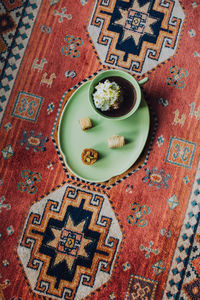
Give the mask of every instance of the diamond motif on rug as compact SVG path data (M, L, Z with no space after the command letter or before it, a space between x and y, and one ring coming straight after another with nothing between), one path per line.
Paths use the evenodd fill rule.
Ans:
M17 99L16 99L12 113L13 116L17 118L19 118L25 120L36 122L43 100L43 97L28 93L21 91L19 91L18 94Z
M0 17L0 34L4 34L9 31L14 29L16 25L15 25L14 21L10 15L11 14L7 13L5 14L1 14Z
M3 0L3 3L8 11L10 11L18 8L22 6L23 6L23 5L25 1L21 0Z
M138 300L143 299L147 299L152 300L155 298L155 294L158 282L141 276L134 275L132 274L130 278L126 295L124 299L125 300L131 300L136 299Z
M200 283L198 279L194 279L196 280L193 280L189 283L184 286L184 289L188 297L187 299L190 300L196 300L200 299Z
M98 288L110 279L116 257L122 238L120 227L108 200L106 196L95 191L90 191L84 190L73 185L66 184L33 205L30 210L23 230L17 251L27 277L34 292L43 296L56 297L56 299L82 299Z
M195 271L198 277L200 276L200 255L191 260L191 264Z
M118 67L140 75L154 68L174 54L176 49L179 38L184 17L184 13L178 1L166 1L152 0L144 4L144 1L139 0L129 1L110 0L106 1L98 1L94 8L93 13L88 26L88 31L100 58L103 63L112 67Z

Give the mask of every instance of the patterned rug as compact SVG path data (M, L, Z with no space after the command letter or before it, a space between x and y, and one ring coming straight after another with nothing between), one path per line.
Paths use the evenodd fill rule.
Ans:
M200 135L199 131L200 113L200 87L199 83L200 69L200 29L198 21L200 17L200 5L199 1L161 0L85 0L70 1L58 0L1 0L0 7L0 215L0 300L50 299L139 300L200 300ZM88 182L74 175L65 163L58 142L58 126L63 109L77 89L101 71L114 68L127 71L138 80L148 75L149 81L141 88L150 112L150 131L144 148L139 158L128 170L103 182Z

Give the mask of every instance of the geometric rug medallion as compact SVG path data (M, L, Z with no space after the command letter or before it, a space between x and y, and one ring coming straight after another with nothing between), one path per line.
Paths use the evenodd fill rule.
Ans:
M174 55L176 50L181 31L182 24L185 16L182 8L178 0L173 1L155 0L146 1L138 0L127 1L113 0L108 0L104 1L97 1L92 14L88 27L88 31L102 63L112 67L118 67L138 75L141 75L150 70Z
M81 299L87 296L108 281L111 277L117 255L123 236L118 222L108 199L106 195L95 191L87 190L70 184L66 184L54 191L38 202L32 205L28 214L18 247L17 253L21 262L27 278L33 291L39 295L59 299Z

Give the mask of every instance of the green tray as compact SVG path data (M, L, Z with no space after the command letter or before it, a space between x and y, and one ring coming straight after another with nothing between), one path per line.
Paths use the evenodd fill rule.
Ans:
M66 166L73 174L82 179L91 182L101 182L109 180L112 177L121 174L131 167L138 158L142 151L146 142L148 136L150 121L149 109L144 99L142 99L140 106L136 112L130 117L126 119L118 121L116 120L107 120L98 116L93 110L89 102L88 97L89 81L79 87L71 96L63 109L60 120L58 130L58 140L59 148L64 158ZM84 148L92 148L99 152L99 159L94 165L84 165L81 160L81 153ZM107 139L113 135L125 136L125 147L112 149L108 148ZM93 128L83 131L80 126L79 119L89 117L93 124Z

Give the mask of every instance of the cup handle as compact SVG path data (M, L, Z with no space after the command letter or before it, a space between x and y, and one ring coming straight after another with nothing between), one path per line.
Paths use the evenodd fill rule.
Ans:
M137 83L140 85L142 85L146 83L149 79L150 78L146 77L144 78Z

